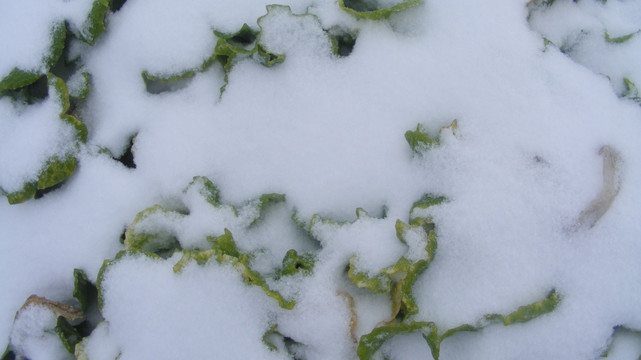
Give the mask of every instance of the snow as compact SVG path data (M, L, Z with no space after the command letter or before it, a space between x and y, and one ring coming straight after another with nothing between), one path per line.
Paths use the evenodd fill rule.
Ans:
M477 332L460 332L441 343L442 359L553 358L599 358L610 342L615 344L608 358L638 357L641 322L640 210L641 152L639 141L641 110L637 102L623 98L625 77L641 87L640 34L621 44L607 43L604 33L619 37L639 30L641 7L636 1L556 0L549 8L518 1L429 0L384 20L356 20L329 0L305 1L274 7L263 1L127 1L119 11L108 14L107 29L94 46L71 44L92 81L89 96L76 111L89 130L88 142L80 146L78 171L58 189L22 204L0 203L0 274L4 291L0 293L0 337L35 360L56 357L60 349L54 335L27 343L19 335L54 327L49 313L24 312L13 318L30 293L73 304L73 268L80 268L96 283L104 259L113 259L124 246L118 240L140 212L159 204L170 211L154 213L134 225L135 231L171 233L185 250L206 250L228 228L239 250L270 287L297 304L288 311L262 289L244 282L238 267L212 257L205 265L190 261L177 273L173 270L181 254L164 259L128 254L108 266L101 279L104 320L82 343L89 359L106 359L249 358L355 359L357 345L352 342L392 317L390 296L355 287L345 269L353 255L358 269L373 276L403 256L414 262L425 258L424 230L408 230L405 245L396 237L395 221L410 222L411 205L426 193L446 196L444 203L413 213L432 218L439 243L433 262L417 279L412 292L419 309L412 321L433 321L442 332L463 324L478 324L486 314L507 314L544 298L553 288L563 299L555 310L524 324L492 324ZM28 106L0 98L0 188L17 191L25 179L34 179L48 157L69 151L70 128L58 120L59 106L52 97ZM14 68L43 70L52 24L63 19L78 29L89 11L88 1L6 2L0 5L1 77ZM223 93L225 70L217 63L201 70L216 46L215 30L233 34L246 24L262 33L257 41L270 52L287 55L282 64L264 67L257 56L235 59ZM593 226L575 226L605 187L603 146L617 153L615 199ZM376 355L401 359L430 358L430 349L418 333L389 339ZM172 75L195 69L195 76L180 88L155 95L147 92L141 73ZM276 276L288 249L316 256L312 273ZM358 34L353 52L345 57L334 56L326 29L336 27ZM414 153L403 137L420 123L440 144L421 154ZM188 186L195 176L207 176L220 191L220 206L207 203L199 186ZM286 201L268 206L256 225L258 197L270 193L285 194ZM129 169L111 158L123 155L132 137L135 168ZM271 352L262 337L273 326L282 337L273 334L278 349ZM457 133L439 130L457 120ZM358 318L350 334L351 310ZM615 326L629 328L611 338Z

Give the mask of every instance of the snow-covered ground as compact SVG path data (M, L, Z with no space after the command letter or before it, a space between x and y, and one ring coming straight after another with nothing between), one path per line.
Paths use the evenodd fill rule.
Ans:
M538 359L637 359L641 351L641 186L641 99L635 84L641 84L641 2L631 0L525 1L424 0L419 1L309 0L273 4L260 0L113 0L7 0L0 2L0 186L5 196L0 203L0 338L9 345L3 358L52 359L412 359ZM98 288L99 307L82 304L80 273Z

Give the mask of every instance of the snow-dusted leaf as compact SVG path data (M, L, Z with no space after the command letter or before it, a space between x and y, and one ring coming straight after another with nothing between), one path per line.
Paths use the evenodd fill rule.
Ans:
M432 339L437 332L437 329L434 323L430 322L413 322L409 323L394 323L376 328L368 334L361 336L357 350L358 359L365 360L371 359L374 355L386 341L397 335L421 332L426 339Z
M216 252L217 260L222 263L229 263L240 272L243 279L247 284L260 287L269 296L277 300L280 306L285 309L292 309L295 305L294 301L287 300L278 292L270 288L265 280L260 273L251 269L249 262L249 255L244 253L240 253L237 248L231 232L225 229L225 234L214 239L210 239L214 244L212 248Z
M343 57L350 55L355 45L358 33L357 31L351 31L335 26L326 31L327 32L332 44L333 53L338 56Z
M24 202L29 200L33 198L38 190L38 186L37 182L29 182L24 184L23 188L21 190L9 193L1 189L0 193L4 193L7 198L9 204L16 204Z
M80 30L79 38L90 45L94 45L97 39L105 30L105 18L109 10L109 0L94 0L90 11Z
M175 211L168 210L160 205L155 205L138 213L132 223L127 229L125 233L124 245L126 250L131 251L137 251L154 254L164 257L168 257L175 251L181 248L180 244L173 229L173 222L180 220L184 215Z
M79 301L80 307L83 312L86 312L91 304L96 301L97 297L97 289L95 285L90 282L85 272L79 269L74 269L74 284L73 297Z
M390 290L391 282L390 277L385 274L381 273L371 275L365 272L361 272L357 270L357 256L355 255L350 258L349 263L347 276L358 288L365 288L375 293L388 293Z
M35 72L30 71L26 71L16 68L15 68L0 81L0 95L2 95L1 91L2 92L6 90L15 90L26 86L32 84L38 80L42 75L42 74Z
M611 37L609 33L606 31L604 35L605 40L609 43L614 44L621 44L626 42L632 38L640 32L641 32L641 30L640 30L628 34L616 37Z
M188 186L184 191L186 193L191 187L196 187L199 194L204 197L207 202L211 205L215 207L221 206L220 200L219 189L215 186L211 180L206 177L202 176L195 176ZM234 210L235 214L237 212Z
M412 150L417 153L422 153L425 151L430 149L435 146L438 146L440 142L439 139L444 131L450 131L454 134L458 128L458 124L457 120L453 120L451 124L447 126L442 127L440 130L438 139L429 135L423 125L419 123L414 131L410 130L405 133L405 137Z
M423 0L408 0L400 2L397 4L390 7L380 7L376 1L354 0L339 0L339 5L343 10L360 19L380 20L389 18L393 14L406 9L412 7L422 4Z
M65 42L67 35L67 27L65 22L61 22L53 26L52 33L52 37L50 49L48 53L45 58L45 63L47 70L51 70L56 64L59 60L62 55L65 46Z
M69 156L63 159L56 157L49 159L45 165L44 169L39 176L37 185L38 189L46 189L54 186L62 182L74 173L79 162L75 156Z
M256 212L253 219L250 224L251 225L255 224L262 218L264 213L270 205L278 204L285 201L286 199L285 195L276 193L271 193L269 194L265 194L261 195L259 199L256 201L257 205L251 205L255 206Z
M425 209L432 206L438 205L445 201L446 197L427 193L421 199L413 203L411 208L410 213L411 215L415 209Z
M71 325L64 317L60 316L57 320L54 330L58 335L65 348L69 353L74 354L76 344L78 344L82 339L82 337L78 330Z
M181 272L185 265L192 259L203 266L210 258L214 257L218 263L223 263L232 265L241 275L244 281L248 284L260 287L269 296L277 300L280 306L285 309L291 309L296 305L294 301L287 300L277 291L271 289L262 275L251 268L249 254L240 252L230 231L225 228L225 233L217 237L208 237L208 240L213 244L211 249L202 251L183 251L183 256L174 267L174 272Z
M438 140L433 139L429 136L424 128L421 124L418 124L415 131L408 131L405 133L405 137L412 150L419 152L430 148L438 144Z
M67 123L76 129L76 136L79 141L83 143L86 143L88 135L88 131L86 125L76 117L68 114L63 114L59 116L63 121Z
M485 315L484 320L489 322L498 321L502 322L506 326L518 323L524 323L530 321L555 310L561 301L562 297L553 289L543 300L530 304L521 306L515 311L507 315L495 314Z
M196 74L194 70L188 70L175 74L151 74L145 70L141 74L147 90L149 93L156 94L168 91L174 91L185 87L188 83Z
M282 267L278 273L282 276L288 276L296 274L302 271L305 274L310 274L313 270L315 259L314 255L309 253L300 255L298 253L295 249L289 249L285 255L282 261Z
M72 82L71 78L67 84L70 96L77 99L82 99L86 98L90 91L91 85L91 76L87 71L83 71L76 75L78 80Z
M624 78L623 80L625 89L622 95L625 98L631 99L639 103L641 103L641 95L638 88L634 82L628 78Z

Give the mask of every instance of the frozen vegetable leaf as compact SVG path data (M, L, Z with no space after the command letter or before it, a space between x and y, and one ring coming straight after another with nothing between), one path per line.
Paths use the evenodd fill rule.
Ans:
M62 303L54 301L35 295L31 295L25 302L19 311L19 312L25 309L31 305L36 305L45 307L59 317L62 317L70 321L78 320L83 318L84 316L83 312L79 309L75 307Z
M278 351L278 346L274 344L274 339L277 338L282 337L282 334L279 333L276 329L277 329L277 325L272 325L264 334L262 338L262 342L272 351Z
M64 81L60 78L51 73L47 75L49 89L49 93L55 95L61 108L60 115L64 114L68 112L70 105L70 101L67 87Z
M411 206L410 214L416 209L425 209L429 207L441 204L441 203L447 199L443 196L439 196L432 194L425 194L421 199L413 203L412 208Z
M625 42L629 40L641 31L641 30L637 30L639 31L632 32L632 33L617 37L611 37L609 33L606 31L604 35L605 40L609 43L614 44L620 44Z
M392 310L393 318L402 321L414 314L418 313L418 307L412 294L412 288L417 279L427 268L435 256L437 246L436 233L430 229L425 229L423 223L419 223L415 225L406 224L397 219L396 225L397 237L402 243L409 244L406 238L408 232L419 231L424 249L421 254L418 249L411 249L409 254L399 259L396 264L383 270L392 280L393 284L391 293L392 299ZM412 256L411 261L409 256Z
M35 195L38 189L38 185L37 182L29 182L24 185L22 190L17 191L12 193L7 193L3 191L1 192L5 193L9 204L16 204L24 202L34 198Z
M14 68L10 73L0 80L0 92L3 92L7 90L15 90L26 86L34 83L43 75L36 72L25 71L17 68Z
M137 252L141 252L155 254L162 257L168 257L175 251L180 249L180 244L176 238L171 223L174 220L180 220L184 215L174 211L169 210L159 205L155 205L138 213L132 223L125 232L125 237L124 244L126 250Z
M250 203L250 206L256 206L256 215L252 221L251 220L250 226L256 223L262 218L265 211L270 205L280 203L285 201L286 199L285 195L281 194L273 193L265 194L260 197L256 202L256 204Z
M238 252L235 243L231 234L227 229L224 235L216 239L215 247L219 252L218 256L219 262L227 262L232 264L240 273L246 283L261 287L267 295L277 300L280 306L285 309L291 309L295 306L295 302L284 299L280 293L270 289L265 280L259 273L251 269L249 265L249 256L246 254L241 254L237 257L232 255Z
M95 0L93 3L87 18L83 24L79 36L80 39L90 45L94 45L96 40L105 30L105 18L109 9L109 0Z
M269 51L263 46L259 44L257 47L257 53L262 60L262 64L268 67L271 67L277 64L285 62L286 56L287 55L274 53Z
M464 324L457 327L448 330L439 336L439 339L441 342L447 338L452 336L460 332L476 332L480 330L480 328L479 327L468 324Z
M217 238L208 237L208 240L214 244L212 248L215 250L218 255L218 258L222 260L226 256L232 257L238 259L239 259L241 255L239 251L231 233L228 229L225 229L225 233Z
M208 203L215 207L218 207L222 205L220 202L220 197L218 188L206 177L202 176L195 176L188 186L184 191L185 192L189 191L190 188L197 186L198 188L198 193L205 198Z
M130 251L123 250L118 252L113 259L105 259L99 270L97 277L96 283L96 287L98 294L97 301L98 299L98 308L101 313L104 306L104 288L102 285L103 282L108 269L113 265L117 264L119 260L128 255L136 255L141 253L134 253Z
M423 150L429 149L433 146L438 145L438 141L431 138L421 124L418 124L415 131L408 131L405 133L405 137L412 150L416 152L420 152Z
M85 352L85 346L83 342L82 341L77 344L76 345L74 351L74 355L76 359L77 360L89 360L89 359Z
M391 7L385 8L386 7L380 8L376 2L360 0L339 0L339 4L340 8L359 19L381 20L389 18L393 14L408 8L419 5L424 1L421 0L410 0L401 2Z
M91 75L87 72L81 72L79 75L81 80L77 82L75 86L70 86L68 82L69 95L77 99L82 99L86 98L90 91L91 81Z
M299 255L295 249L290 249L285 255L282 261L282 267L280 271L280 276L288 276L296 274L301 271L305 274L310 274L312 271L314 266L315 260L314 256L311 254L305 254Z
M79 141L83 143L86 143L88 135L88 131L85 124L75 117L67 114L64 114L60 116L61 119L76 129L76 136Z
M233 34L225 34L221 32L215 31L215 34L219 37L214 50L214 55L203 65L203 69L210 65L212 62L217 61L221 64L227 75L229 73L234 63L236 56L239 55L249 56L253 54L257 51L256 46L256 39L259 32L251 29L247 24L244 24L241 30Z
M240 30L234 33L230 34L222 33L224 32L215 31L216 36L227 41L229 44L234 45L241 47L245 47L252 46L255 42L260 32L260 31L252 29L251 27L244 23Z
M161 75L155 74L151 74L145 70L141 74L147 90L150 94L158 94L163 92L179 90L187 86L189 82L195 75L195 70L187 70L177 74L166 74Z
M78 162L77 158L73 156L67 156L64 160L57 157L50 158L45 165L44 170L40 173L37 186L39 190L47 189L60 183L65 180L74 173L75 169L77 168Z
M500 321L506 326L518 323L525 323L555 310L558 305L561 301L561 296L553 289L543 300L530 304L519 307L517 310L507 315L494 314L486 315L484 318L485 321Z
M223 56L232 57L238 54L243 55L252 55L256 50L256 41L260 32L261 31L254 30L245 23L238 32L231 34L227 34L217 31L214 32L219 39L215 48L215 53L219 56ZM230 70L227 67L226 70Z
M45 63L48 70L51 70L56 64L59 60L62 55L65 46L65 42L67 34L67 28L65 22L60 22L53 27L52 32L52 36L51 45L48 53L45 58Z
M332 49L334 54L340 57L344 57L350 55L355 45L357 37L357 32L355 31L344 30L344 29L335 26L327 30L330 40L332 44Z
M432 339L437 332L437 329L435 324L431 322L412 322L410 323L396 323L390 324L376 328L368 334L361 336L357 349L357 354L360 360L371 359L385 342L397 335L414 333L415 332L421 332L426 339Z
M375 293L387 293L390 291L391 281L389 277L382 273L376 274L373 276L364 272L360 272L356 270L357 256L352 256L349 261L348 272L348 277L358 288L365 288Z
M631 99L641 103L641 97L638 88L634 82L627 78L623 78L624 82L625 90L623 94L623 97Z
M278 351L284 349L291 357L289 358L299 358L294 354L304 345L289 337L284 335L277 330L277 325L274 324L265 332L262 338L262 342L272 351Z
M444 131L451 131L454 135L458 127L458 123L456 119L449 125L441 128L439 134L439 138L435 139L430 137L423 125L419 123L414 131L407 131L405 134L406 141L407 141L413 151L419 154L435 146L439 146L440 140L439 140L443 135Z
M82 337L76 328L75 328L63 317L61 316L57 318L57 322L54 330L58 335L61 341L66 349L69 353L74 354L75 350L75 346L82 340Z
M74 284L73 297L79 301L81 310L82 309L85 313L92 302L93 303L97 298L97 289L95 285L90 282L87 276L84 271L78 269L74 269Z

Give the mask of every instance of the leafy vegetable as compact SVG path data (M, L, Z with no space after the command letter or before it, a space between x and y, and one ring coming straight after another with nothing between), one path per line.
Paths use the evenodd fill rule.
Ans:
M299 255L295 249L290 249L285 255L282 261L282 267L280 271L280 276L288 276L296 274L302 271L304 273L309 275L312 271L314 266L315 260L314 256L311 254L307 254Z
M65 45L65 41L67 36L67 27L65 22L60 22L53 27L52 32L52 37L51 44L49 52L45 58L45 63L47 70L53 69L56 64L62 56Z
M447 197L430 194L425 194L421 199L413 203L410 212L411 215L415 209L425 209L432 206L438 205L445 201Z
M189 81L195 76L195 72L192 70L187 70L181 73L166 75L153 75L146 71L143 71L141 75L145 84L148 93L157 94L168 91L173 91L185 87Z
M186 216L177 212L169 210L159 205L155 205L138 213L130 226L126 229L124 244L126 250L154 254L166 258L181 248L175 234L172 229L171 222ZM151 220L154 226L145 225Z
M500 321L506 326L518 323L525 323L545 314L549 313L556 309L561 300L561 296L553 289L543 300L527 305L521 306L515 311L507 315L493 314L484 316L485 321Z
M382 273L376 274L372 276L364 272L360 272L356 270L357 264L357 256L353 255L349 261L348 272L347 276L358 288L365 288L375 293L387 293L390 291L391 281L389 277Z
M74 284L73 297L79 301L80 307L83 312L87 311L91 303L97 299L97 290L96 286L89 281L87 276L82 270L78 269L74 269Z
M639 31L632 32L632 33L617 37L611 37L607 31L605 32L604 37L607 42L613 44L620 44L628 41L629 40L641 31L641 30L637 30Z
M405 133L405 137L408 143L413 150L417 152L424 149L428 149L433 146L438 144L438 141L433 139L429 136L424 128L421 124L418 124L415 131L408 131Z
M432 138L421 124L418 124L415 131L406 131L405 136L406 140L414 152L419 154L435 146L439 145L439 139ZM458 126L457 120L453 120L451 124L447 126L441 128L440 133L442 134L444 130L449 130L454 133Z
M280 306L285 309L291 309L295 306L295 302L284 299L280 293L270 289L265 280L259 273L251 269L249 262L249 255L239 252L236 246L231 233L226 228L225 234L217 238L207 238L214 243L212 248L215 252L217 261L221 263L229 263L240 272L243 279L247 284L261 287L267 295L277 300Z
M239 271L244 281L248 284L260 287L269 296L277 300L280 306L285 309L292 309L296 302L287 300L278 292L270 289L265 280L258 272L251 269L250 262L250 256L245 253L241 253L238 249L231 233L228 229L225 229L225 233L218 237L208 237L208 241L213 243L212 248L208 250L194 251L183 251L183 256L174 267L174 271L179 273L190 260L195 260L198 264L203 265L213 256L218 263L224 263L232 265L235 269Z
M339 5L343 10L359 19L381 20L389 18L393 14L408 8L422 4L422 0L414 0L404 1L388 8L380 8L377 6L374 7L370 6L368 2L361 0L339 0Z
M74 354L76 344L78 344L82 340L82 336L79 333L63 316L58 317L56 326L54 330L58 335L61 341L69 353Z
M327 30L330 40L332 44L333 53L338 56L343 57L350 55L355 45L357 37L357 31L351 31L340 28L335 26Z
M78 161L74 156L69 156L64 159L55 158L55 157L47 161L45 168L41 173L38 180L38 189L45 189L51 187L60 183L70 176L76 169Z
M431 322L413 322L409 323L395 323L376 328L369 333L361 337L358 345L357 352L359 359L364 360L371 359L381 346L388 340L397 335L413 333L418 331L422 333L424 338L428 339L432 339L437 331L436 326Z
M109 0L94 0L90 11L87 18L83 24L79 36L80 39L88 44L93 46L98 38L105 30L105 18L109 9Z
M17 68L14 68L11 72L0 81L0 92L7 90L15 90L26 86L32 84L38 80L41 76L41 74L34 72L24 71Z
M641 104L641 97L638 88L634 82L627 78L623 78L625 89L625 90L622 96L625 98L628 98L633 100Z

